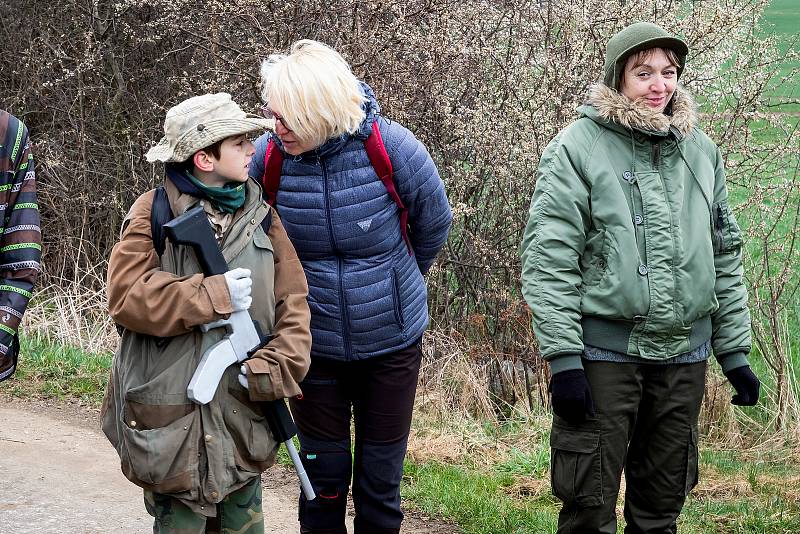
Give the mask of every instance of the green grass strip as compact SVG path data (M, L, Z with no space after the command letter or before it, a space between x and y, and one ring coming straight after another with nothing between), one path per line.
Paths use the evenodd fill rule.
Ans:
M17 287L9 285L0 285L0 291L10 291L15 292L24 296L30 299L32 297L32 293Z
M28 336L24 334L20 336L20 354L17 372L12 379L0 383L0 391L21 397L42 397L63 399L76 398L98 407L102 401L113 358L113 353L91 353L83 351L79 348L59 344L37 335Z
M5 252L22 249L29 248L37 249L41 251L41 245L38 243L19 243L5 246L0 248L0 252Z
M3 331L10 334L12 336L16 334L16 330L13 329L1 323L0 324L0 331Z
M19 151L23 133L24 127L23 123L20 120L18 123L18 128L14 145L14 147L11 154L11 158L12 162L16 160Z
M514 486L515 478L507 474L490 474L482 473L468 466L453 466L434 462L418 464L406 461L402 496L425 514L456 522L466 534L482 534L490 532L494 534L549 533L556 531L559 505L548 491L532 496L523 496Z

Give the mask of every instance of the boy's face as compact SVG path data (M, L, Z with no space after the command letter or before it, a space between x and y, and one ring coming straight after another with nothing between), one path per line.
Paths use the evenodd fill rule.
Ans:
M208 186L213 187L221 187L230 182L246 182L248 178L248 166L255 152L254 144L243 134L224 139L220 146L220 155L218 159L211 154L206 154L213 165L213 169L200 179Z

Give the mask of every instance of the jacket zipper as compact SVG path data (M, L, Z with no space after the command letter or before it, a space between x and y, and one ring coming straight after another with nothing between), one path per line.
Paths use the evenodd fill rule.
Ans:
M349 322L343 284L343 263L342 258L335 240L333 225L329 203L329 189L327 169L324 161L317 155L317 160L321 167L323 176L324 188L324 201L330 241L333 251L337 258L337 271L340 299L340 303L342 327L342 335L345 353L345 361L351 360L351 351L348 326Z

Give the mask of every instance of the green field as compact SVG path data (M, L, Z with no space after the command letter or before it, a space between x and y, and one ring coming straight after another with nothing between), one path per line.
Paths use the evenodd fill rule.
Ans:
M765 31L776 35L779 39L779 49L784 54L791 50L800 54L800 0L773 0L765 10L762 23ZM770 93L776 103L800 99L800 58L785 59L773 82ZM781 104L775 111L800 112L800 104Z

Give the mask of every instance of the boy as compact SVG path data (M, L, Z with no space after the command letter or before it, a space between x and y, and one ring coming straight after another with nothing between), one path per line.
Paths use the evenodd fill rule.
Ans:
M230 531L252 534L263 532L260 473L274 462L277 445L263 419L258 402L300 395L299 385L309 366L310 337L306 282L302 267L277 215L262 199L260 188L246 173L255 148L244 134L273 127L274 122L246 115L226 92L190 98L167 111L163 139L145 155L149 161L166 163L165 191L175 217L201 202L230 269L225 275L203 276L192 249L167 242L160 258L154 247L151 225L154 190L139 197L123 222L121 240L112 250L108 273L109 314L124 328L103 407L103 430L120 455L124 475L145 490L145 506L154 519L155 533L194 533ZM198 327L245 309L273 339L245 362L246 386L239 383L239 364L228 367L211 402L204 406L193 403L187 396L187 386L204 351L225 336L224 328L215 328L203 333Z

